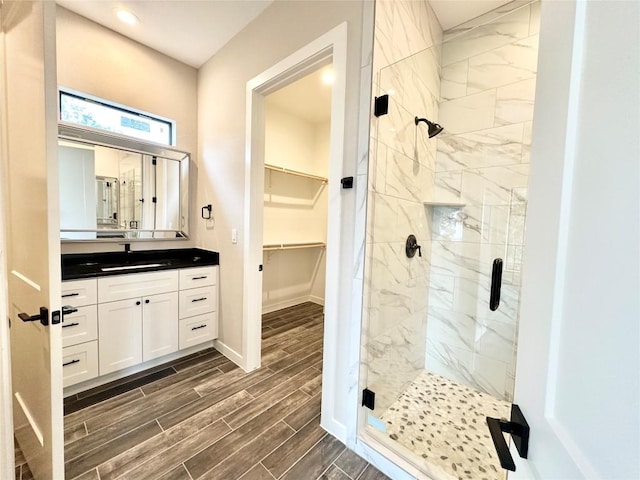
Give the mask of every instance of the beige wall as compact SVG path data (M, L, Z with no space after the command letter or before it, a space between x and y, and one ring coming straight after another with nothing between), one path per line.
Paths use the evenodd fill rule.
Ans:
M198 242L202 247L220 251L220 341L242 355L243 281L243 250L244 246L243 225L245 194L245 160L246 82L344 21L348 21L348 59L344 167L345 176L356 173L361 55L362 2L339 2L282 2L276 1L205 64L199 71L198 93L199 107L198 111L199 149L202 159L199 173L198 204L213 203L216 218L214 228L206 229L204 223L198 230ZM341 249L347 262L345 272L332 272L337 281L349 280L344 288L345 296L350 295L353 272L349 260L353 251L353 220L355 201L353 195L343 196L343 224L349 231L342 239ZM350 300L341 299L344 315L350 314ZM231 244L231 228L238 228L238 244ZM346 321L341 328L347 328Z
M58 85L76 90L175 120L177 125L176 148L192 153L192 170L197 171L197 70L58 6L57 11L57 67ZM89 244L62 244L62 252L66 253L121 249L116 243L93 243ZM196 241L162 242L137 242L133 249L178 248L194 246ZM191 224L192 232L200 216L196 214L195 198L191 206ZM194 197L195 180L191 185Z

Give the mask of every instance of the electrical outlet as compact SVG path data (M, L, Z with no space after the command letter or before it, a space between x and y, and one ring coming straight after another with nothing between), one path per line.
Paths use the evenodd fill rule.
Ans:
M231 232L231 238L232 244L237 244L237 229L233 228Z

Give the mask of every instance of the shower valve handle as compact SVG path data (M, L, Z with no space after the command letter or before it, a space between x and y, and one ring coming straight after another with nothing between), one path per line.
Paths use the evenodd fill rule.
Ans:
M416 250L418 251L418 256L420 257L422 256L421 251L421 246L417 244L417 238L412 234L407 237L405 248L405 252L408 258L411 258L415 256Z

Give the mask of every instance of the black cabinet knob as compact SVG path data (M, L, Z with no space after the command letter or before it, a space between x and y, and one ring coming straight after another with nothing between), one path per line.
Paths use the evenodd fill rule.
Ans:
M145 301L145 304L149 304L150 302L149 298L148 300L147 298Z
M136 305L138 306L142 304L141 303L140 301L136 301Z

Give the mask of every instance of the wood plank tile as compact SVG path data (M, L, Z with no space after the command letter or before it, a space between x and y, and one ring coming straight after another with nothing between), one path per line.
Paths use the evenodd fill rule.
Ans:
M101 480L96 469L93 469L75 478L75 480Z
M291 437L295 432L283 422L278 422L268 430L258 436L251 442L243 447L206 473L201 478L204 480L227 480L238 477L246 472L256 463L275 448Z
M346 449L334 463L338 467L351 478L356 479L364 471L368 464L368 462L349 449Z
M295 388L299 388L317 375L317 372L308 372L303 376L297 376L302 372L308 370L309 362L305 359L302 360L285 369L280 371L268 378L247 388L247 391L254 396L259 396L272 389L280 385L290 379L296 378L295 384Z
M275 478L279 478L288 470L304 455L328 433L320 426L320 416L310 422L284 443L262 460L262 463Z
M306 383L300 387L300 390L306 393L311 396L321 392L322 386L322 374L320 373L311 380Z
M233 382L229 385L221 386L213 392L203 397L183 405L178 409L158 417L158 420L163 429L169 428L197 413L208 408L226 398L242 390L256 382L272 374L270 370L257 370L250 376L248 376L241 380Z
M213 363L216 359L222 362L226 361L226 357L213 348L201 352L197 352L196 354L176 360L172 365L177 372L194 367L203 363Z
M223 373L227 373L239 368L239 366L233 362L231 361L227 361L218 367Z
M34 478L33 474L30 469L29 465L25 462L21 467L21 480L34 480Z
M242 476L239 480L274 480L274 478L266 469L262 464L257 464L250 470Z
M281 479L286 480L315 479L327 469L331 464L343 451L345 447L340 441L329 435L327 435L296 463Z
M156 381L143 387L142 390L145 395L150 395L161 390L180 386L187 389L189 388L193 388L202 382L223 374L224 373L216 367L207 368L197 373L192 372L191 369L181 371L168 378Z
M180 465L174 469L166 474L162 476L157 478L157 480L192 480L191 477L183 465Z
M308 347L306 347L296 352L281 360L270 365L269 368L274 371L284 370L290 366L301 361L307 361L306 365L309 366L318 361L318 359L322 358L322 341L311 343Z
M167 368L162 370L156 371L147 375L136 378L124 383L119 383L111 388L100 391L92 395L79 398L76 402L70 403L64 406L64 414L69 414L99 403L103 401L134 389L139 388L160 379L172 376L177 372L172 368Z
M184 405L201 397L191 388L174 396L166 395L164 390L129 403L98 416L86 420L87 429L90 434L115 423L119 423L136 416L138 424L145 423L145 421L179 408Z
M283 418L288 412L301 406L307 397L304 393L297 391L290 395L229 434L214 444L203 450L184 462L187 469L194 478L199 477L225 459L242 448Z
M168 399L162 405L156 405L152 408L142 408L144 405L133 410L129 416L108 425L93 430L88 425L89 435L69 444L65 446L65 459L70 460L115 439L122 434L136 429L142 425L154 420L157 415L179 409L183 403L199 397L193 390L182 395Z
M185 458L189 458L194 453L206 448L229 435L230 429L221 419L215 423L204 428L168 449L162 454L148 460L117 478L135 480L154 480L175 468L176 466L184 463Z
M363 473L357 480L391 480L386 475L381 472L371 465L369 464L366 468Z
M340 469L333 464L322 474L318 478L318 480L354 480L346 474Z
M289 383L291 384L284 383L275 388L270 390L265 394L249 402L241 408L223 418L231 428L235 429L242 425L296 391L296 383Z
M86 426L85 426L84 422L66 429L65 428L64 437L64 441L65 445L75 441L86 436L87 434Z
M250 382L252 384L262 380L274 373L269 369L261 368L249 373L247 373L240 369L235 369L232 371L221 376L216 376L201 383L194 388L201 395L206 395L215 391L221 387L223 387L229 384L235 384L248 379L255 379Z
M124 393L118 396L69 415L64 416L65 429L72 428L78 424L83 422L89 418L92 418L119 407L125 405L133 401L145 397L141 390L137 389L132 391Z
M189 418L173 427L150 439L141 443L99 466L99 472L102 480L114 478L140 465L140 459L151 460L160 455L164 455L167 449L174 448L187 438L219 420L229 413L241 407L253 398L247 393L242 391Z
M321 413L321 394L319 393L313 397L298 409L287 416L284 420L286 423L296 430L298 430L318 415Z
M132 431L126 433L103 445L66 462L65 467L65 478L72 479L96 467L109 459L162 432L156 421L152 421Z

